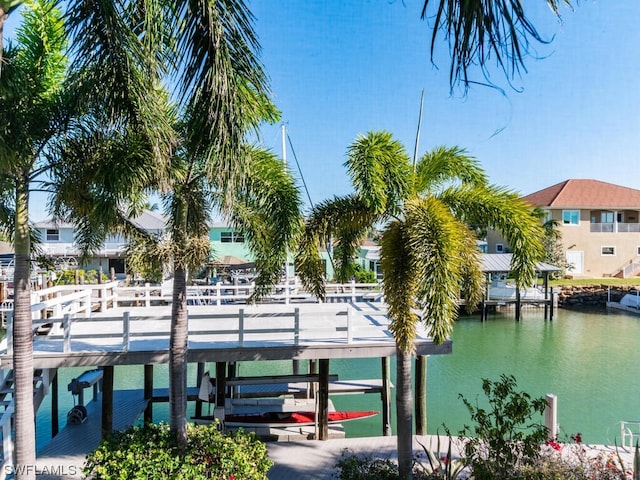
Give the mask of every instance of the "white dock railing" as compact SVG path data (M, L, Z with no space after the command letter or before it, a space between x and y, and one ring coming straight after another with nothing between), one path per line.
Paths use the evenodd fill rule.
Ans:
M628 449L634 448L637 442L640 442L640 421L621 421L621 430L620 432L621 446Z
M64 285L31 291L32 317L36 320L50 316L61 319L64 314L79 314L90 315L91 311L104 311L113 307L166 305L172 301L171 289L165 289L160 285L145 284L140 286L121 286L120 282L114 281L102 284L82 285ZM255 284L217 284L215 285L198 285L188 286L187 299L190 305L220 305L232 303L245 303L255 291ZM326 284L326 302L353 302L361 300L381 301L382 297L379 283L363 284L351 282L344 284ZM316 297L302 289L298 283L287 285L276 285L265 300L288 304L292 301L318 301ZM5 315L13 310L13 300L8 299L0 304L0 313Z
M189 314L189 339L200 344L215 344L230 348L241 348L253 343L266 341L296 346L306 342L354 343L354 337L376 341L388 341L390 337L387 326L369 320L372 314L385 315L384 310L362 313L356 311L351 304L316 306L313 312L307 309L301 314L300 307L280 305L278 309L264 305L259 311L242 307L223 307L225 311ZM34 355L38 352L40 344L48 352L54 343L59 343L54 350L62 353L85 352L107 348L125 352L130 351L133 342L144 340L154 341L152 349L158 346L157 341L169 344L171 316L167 314L147 316L143 311L135 312L125 311L121 316L113 317L95 316L89 317L76 317L66 313L62 319L48 319L34 322L35 327L48 322L54 323L54 327L45 337L34 336ZM10 317L7 323L6 352L9 356L13 352L12 336L13 323ZM77 342L81 347L73 348L73 342ZM135 349L146 348L140 344Z

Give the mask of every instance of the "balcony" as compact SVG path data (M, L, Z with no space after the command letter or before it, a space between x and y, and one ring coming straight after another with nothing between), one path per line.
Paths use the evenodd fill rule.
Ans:
M640 223L590 223L590 232L603 233L640 233Z

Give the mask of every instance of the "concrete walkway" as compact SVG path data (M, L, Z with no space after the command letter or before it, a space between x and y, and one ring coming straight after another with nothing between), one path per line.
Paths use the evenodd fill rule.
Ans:
M336 479L337 470L335 466L345 452L375 458L397 460L397 440L395 436L389 437L372 437L337 439L325 441L310 440L297 442L279 442L267 443L269 457L275 464L268 474L269 480L323 480ZM424 452L418 441L424 445L431 451L436 452L438 440L437 436L415 436L414 441L414 454L424 456ZM448 441L447 437L440 437L440 451L446 453L448 446Z
M269 458L276 463L268 474L269 480L336 480L338 471L335 466L347 449L352 454L375 458L397 460L396 443L396 436L391 437L372 437L339 439L324 441L276 442L267 444ZM620 456L627 470L633 470L633 451L620 447L616 450L616 446L588 445L583 445L589 456L595 456L600 454L613 455L615 460ZM422 443L432 452L438 452L438 441L440 441L440 452L445 456L448 448L448 438L428 435L414 437L414 454L425 460L424 451L418 442ZM459 442L456 448L457 438L452 449L454 458L459 452Z

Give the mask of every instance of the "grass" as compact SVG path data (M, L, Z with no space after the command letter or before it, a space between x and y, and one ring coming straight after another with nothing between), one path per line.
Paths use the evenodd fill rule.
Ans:
M549 286L576 286L599 285L622 286L640 286L640 278L635 277L626 279L618 278L597 278L587 279L583 278L577 279L567 279L549 280Z

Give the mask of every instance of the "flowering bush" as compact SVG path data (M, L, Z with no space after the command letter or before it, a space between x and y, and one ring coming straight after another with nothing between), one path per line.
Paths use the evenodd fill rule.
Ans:
M566 479L571 480L629 480L634 478L632 469L625 465L621 457L615 452L606 452L588 448L582 444L582 435L578 433L570 437L573 443L562 443L556 440L546 442L541 450L541 454L534 464L521 469L520 478L526 480Z

